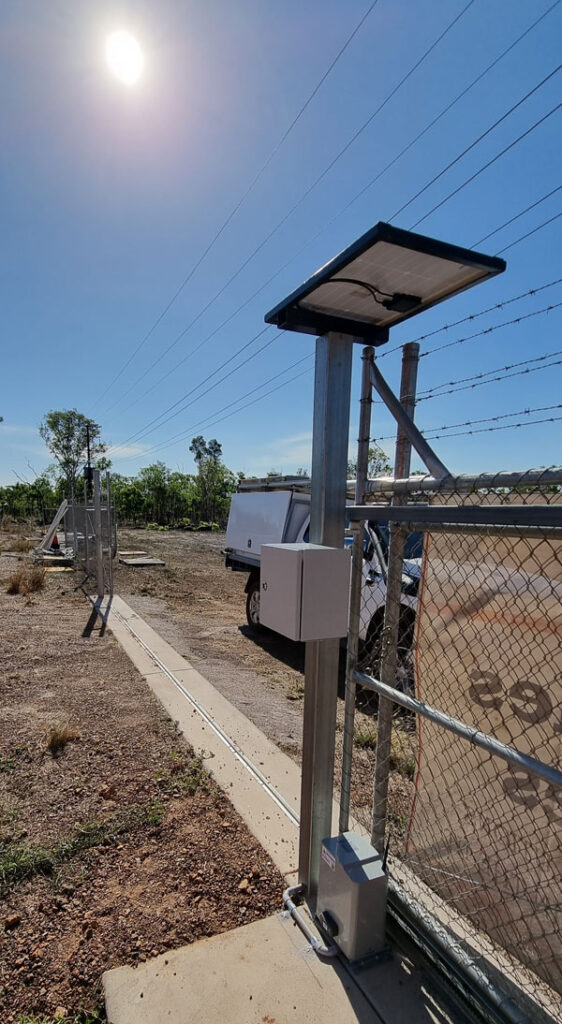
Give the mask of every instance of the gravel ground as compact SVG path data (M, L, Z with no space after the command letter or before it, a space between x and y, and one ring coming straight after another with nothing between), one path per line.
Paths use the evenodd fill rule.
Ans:
M24 1013L53 1015L59 1009L69 1014L101 1007L101 972L234 927L279 910L283 880L225 797L208 776L203 762L188 748L110 633L82 636L91 608L82 595L74 593L72 573L47 574L45 588L27 596L6 594L7 579L16 571L30 567L29 555L12 558L0 556L0 609L3 625L0 647L0 902L0 1020L12 1024ZM65 729L67 741L56 755L47 747L55 729ZM3 533L2 548L9 547L11 538Z

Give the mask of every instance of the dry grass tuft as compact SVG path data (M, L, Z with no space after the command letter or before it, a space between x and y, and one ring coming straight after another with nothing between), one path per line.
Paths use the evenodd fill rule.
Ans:
M9 576L6 589L7 594L19 594L27 596L44 588L45 582L45 571L43 567L37 566L30 567L22 566Z
M60 724L51 727L47 732L46 737L46 747L53 757L57 757L64 750L68 743L75 742L80 739L80 734L77 729L66 724Z
M34 548L34 542L28 540L23 537L18 537L12 545L12 549L15 551L24 553L28 552Z

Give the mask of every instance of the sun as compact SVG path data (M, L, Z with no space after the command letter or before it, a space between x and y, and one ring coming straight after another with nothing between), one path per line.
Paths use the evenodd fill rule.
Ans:
M144 55L135 37L126 31L115 31L108 37L105 50L107 63L112 72L123 82L128 85L134 85L140 77L144 66Z

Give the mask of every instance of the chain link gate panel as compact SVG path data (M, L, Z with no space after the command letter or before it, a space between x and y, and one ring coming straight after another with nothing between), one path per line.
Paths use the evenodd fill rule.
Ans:
M480 487L414 495L412 482L408 497L422 516L422 502L440 509L441 524L415 523L415 510L391 508L392 485L376 499L388 503L386 514L395 519L404 544L394 685L410 708L394 703L390 748L377 772L386 774L388 796L384 825L391 852L391 874L422 908L466 922L472 936L471 959L528 1020L557 1020L562 1012L562 883L562 795L560 770L562 747L562 496L558 484L529 484L529 475L522 475L515 487ZM351 765L342 774L342 802L364 829L370 827L371 810L366 774L373 773L380 702L389 703L369 683L378 680L388 638L383 627L388 529L380 503L371 520L362 520L363 565L358 636L349 643L357 648L356 700ZM509 526L510 510L534 506L528 525ZM437 722L419 713L416 700L437 711ZM477 732L483 734L483 747L474 746ZM449 729L452 719L459 724L459 732ZM349 715L345 726L349 746ZM372 837L376 841L376 814ZM376 552L383 563L378 570Z

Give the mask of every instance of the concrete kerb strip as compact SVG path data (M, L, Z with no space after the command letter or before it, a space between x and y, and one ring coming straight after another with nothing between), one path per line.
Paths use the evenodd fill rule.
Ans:
M391 963L362 971L360 987L342 963L318 959L292 920L281 914L158 956L135 969L123 966L104 973L103 982L108 1020L118 1024L149 1024L166 1019L172 1024L253 1024L276 1020L276 1024L307 1020L312 1024L371 1024L375 1021L397 1024L437 1019L427 1012L435 1000L427 995L423 974L397 956ZM300 795L300 769L120 598L114 595L109 611L108 627L195 750L204 752L214 777L289 884L294 884L298 855L298 806ZM466 1024L465 1014L450 1016L442 1004L439 1009L441 1024ZM334 803L333 820L338 821L338 807ZM205 978L205 984L193 982Z
M298 859L298 808L300 793L300 771L298 766L225 698L170 645L165 641L120 598L114 595L107 624L133 663L145 678L153 692L196 752L202 752L209 769L251 831L267 852L278 869L292 882Z

